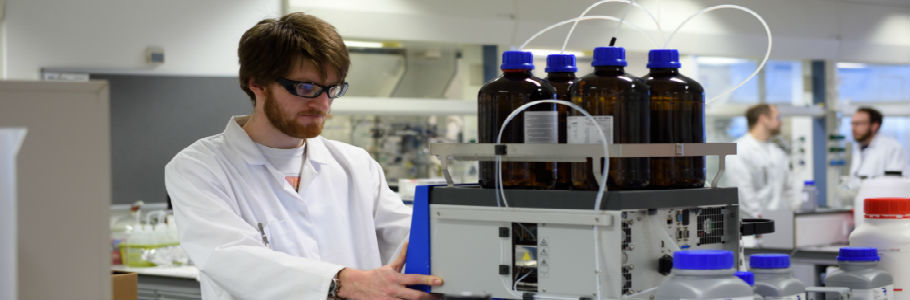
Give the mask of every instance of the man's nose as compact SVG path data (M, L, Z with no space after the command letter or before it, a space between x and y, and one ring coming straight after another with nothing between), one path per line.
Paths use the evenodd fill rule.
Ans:
M327 93L323 92L318 97L309 99L307 102L307 106L312 109L317 109L321 111L328 111L332 103L332 99L328 97Z

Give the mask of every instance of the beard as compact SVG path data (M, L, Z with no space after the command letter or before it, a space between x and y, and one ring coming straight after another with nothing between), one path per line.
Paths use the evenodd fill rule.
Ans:
M315 124L302 125L297 123L296 119L297 115L295 115L290 118L286 118L283 113L276 100L270 92L267 92L264 108L267 118L272 125L282 133L291 137L303 139L316 137L320 135L324 125L325 120L328 118L328 114L324 112L316 110L309 110L300 112L300 114L311 115L318 115L323 116L323 120Z
M872 132L871 129L864 132L860 132L858 135L855 131L854 134L854 140L858 143L863 144L868 143L872 136Z
M781 132L781 128L779 127L771 129L770 128L769 132L771 136L776 136L780 134Z

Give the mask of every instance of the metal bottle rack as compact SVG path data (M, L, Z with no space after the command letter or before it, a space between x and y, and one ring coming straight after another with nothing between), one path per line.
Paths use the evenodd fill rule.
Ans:
M449 186L454 185L449 169L449 160L466 161L495 161L498 155L505 162L511 161L528 162L585 162L589 158L603 158L603 144L540 144L506 143L501 144L489 143L468 143L464 144L450 143L431 143L430 152L439 157L442 163L443 174ZM609 157L621 158L642 157L676 157L717 156L719 169L711 181L711 188L716 188L717 184L725 169L725 156L736 154L736 143L651 143L649 144L607 144ZM600 164L592 164L592 170L596 179L600 181L602 172Z

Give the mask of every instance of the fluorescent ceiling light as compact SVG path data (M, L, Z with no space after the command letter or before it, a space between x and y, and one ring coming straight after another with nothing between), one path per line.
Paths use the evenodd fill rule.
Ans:
M362 48L383 48L383 43L381 42L356 41L351 40L344 40L344 42L347 47Z
M536 57L545 57L551 54L560 54L558 53L567 54L572 54L577 58L586 56L583 52L579 51L571 51L569 50L563 51L552 49L524 49L524 51L528 51L532 53Z
M856 69L867 68L867 65L863 63L837 63L836 66L839 69Z
M737 58L721 57L700 56L696 58L697 63L702 64L715 64L719 65L730 64L735 64L748 62L748 60L744 59Z

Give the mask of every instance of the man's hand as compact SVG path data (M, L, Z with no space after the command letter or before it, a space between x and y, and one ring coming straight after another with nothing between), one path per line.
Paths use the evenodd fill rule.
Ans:
M441 278L436 276L409 274L400 274L405 262L407 247L407 243L405 243L399 256L392 263L373 270L361 270L346 268L340 271L338 276L341 283L338 297L352 299L434 299L433 295L405 287L407 285L414 285L423 284L433 286L440 286L443 282Z

